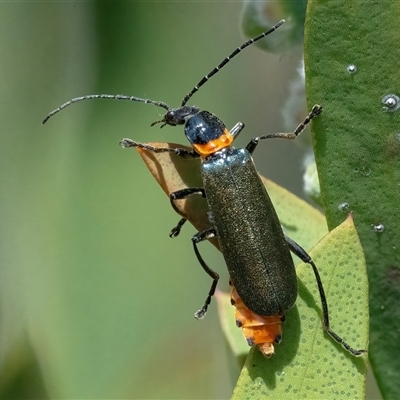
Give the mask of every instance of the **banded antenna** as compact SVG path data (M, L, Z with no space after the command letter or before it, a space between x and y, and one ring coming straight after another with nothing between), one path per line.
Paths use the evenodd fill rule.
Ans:
M184 97L180 106L184 106L187 102L199 89L202 86L214 75L232 59L244 49L254 43L268 35L273 32L281 26L285 21L284 19L277 23L277 24L267 31L254 38L249 40L239 47L237 48L228 56L217 66L207 75L203 77L195 87Z
M43 119L42 124L44 124L53 116L67 107L77 102L85 100L96 99L109 99L133 101L156 105L156 106L164 108L167 112L172 110L166 103L159 101L154 101L149 99L145 99L134 96L128 96L120 94L115 95L105 94L94 94L92 95L87 95L71 99L52 111ZM267 31L248 41L236 49L208 74L203 77L198 83L182 100L181 107L185 106L190 98L198 91L200 87L204 85L208 80L218 72L232 59L244 49L278 29L286 20L282 20ZM162 122L161 120L156 122Z

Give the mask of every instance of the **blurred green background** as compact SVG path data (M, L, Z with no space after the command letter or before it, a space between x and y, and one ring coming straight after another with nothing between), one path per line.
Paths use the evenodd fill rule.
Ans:
M175 108L197 82L244 40L239 29L241 2L20 2L0 3L0 77L1 81L0 212L0 398L229 398L239 370L228 357L214 302L205 321L197 322L192 315L203 303L211 282L194 257L190 239L195 230L187 225L179 238L172 240L167 235L179 219L135 151L122 150L117 143L124 136L139 141L169 141L186 143L181 128L149 128L163 111L151 105L103 100L94 100L73 105L42 126L41 121L47 113L72 97L94 93L120 93L161 100ZM230 127L240 120L247 125L237 143L243 147L252 136L295 128L283 126L281 110L288 96L290 83L299 64L300 48L278 57L250 47L202 88L191 103L215 113ZM301 191L302 155L306 150L300 144L272 141L260 146L255 156L258 169L266 176L297 193ZM208 263L222 275L220 287L227 289L227 275L222 258L210 244L201 244L201 250Z

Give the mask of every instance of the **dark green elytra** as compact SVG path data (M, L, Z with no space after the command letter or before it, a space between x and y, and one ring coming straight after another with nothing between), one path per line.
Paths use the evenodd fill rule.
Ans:
M248 151L244 149L235 149L231 147L225 149L214 157L210 156L202 163L202 176L205 190L207 194L207 200L212 211L212 222L217 234L221 250L227 265L231 279L239 295L248 308L257 314L265 316L278 315L290 309L295 303L297 295L297 280L294 264L277 215Z

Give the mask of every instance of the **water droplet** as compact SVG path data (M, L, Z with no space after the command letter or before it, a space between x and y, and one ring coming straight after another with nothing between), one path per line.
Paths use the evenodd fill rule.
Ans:
M397 110L400 106L400 99L397 95L393 94L390 94L383 97L381 102L385 105L383 108L385 112L393 112Z
M376 224L371 226L373 227L373 228L376 233L383 233L385 228L383 224Z
M396 102L395 98L391 97L389 97L384 101L384 105L385 103L389 108L393 108L396 104Z
M349 64L346 69L347 69L347 71L349 74L353 74L357 72L357 68L356 65L352 64Z
M338 207L339 211L343 212L344 213L348 213L349 211L349 204L346 202L342 202L344 203L340 203Z
M370 176L372 171L371 170L370 168L363 166L360 168L357 167L353 168L353 173L358 174L359 174L366 177Z
M371 169L370 169L366 167L362 167L360 171L360 174L367 177L371 174Z

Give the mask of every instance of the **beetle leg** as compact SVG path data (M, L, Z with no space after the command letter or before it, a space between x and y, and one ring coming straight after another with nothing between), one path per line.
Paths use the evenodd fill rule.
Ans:
M205 271L213 280L212 284L205 302L202 308L197 311L194 315L196 319L200 319L204 318L211 300L211 299L215 292L219 278L219 274L209 268L203 259L198 250L197 243L211 238L216 237L216 233L215 229L211 228L201 232L199 232L192 237L192 240L194 251L198 260Z
M303 122L299 124L297 128L291 133L274 133L265 135L251 139L251 140L246 147L246 150L251 154L253 153L258 144L260 140L273 138L296 139L301 132L303 131L313 118L317 117L322 111L322 107L318 105L314 105L309 115L305 118Z
M127 138L123 138L125 139L121 139L120 144L123 148L138 148L142 149L156 153L169 152L173 153L183 158L198 158L199 154L194 151L195 150L190 151L186 149L180 148L156 147L145 143L137 142Z
M329 320L329 315L328 306L325 293L320 275L317 268L315 264L307 252L299 245L294 241L285 235L285 238L290 250L296 255L305 263L309 264L312 268L316 279L321 301L322 306L323 318L323 328L334 341L342 346L346 350L350 353L355 356L360 356L367 352L367 350L358 350L353 348L348 344L341 337L331 330Z
M176 200L181 200L189 197L193 195L199 195L204 198L206 197L204 189L197 187L188 188L173 192L169 195L172 208L179 214L180 213L175 203ZM177 225L172 229L169 235L172 239L179 235L182 227L187 220L186 218L181 218Z

